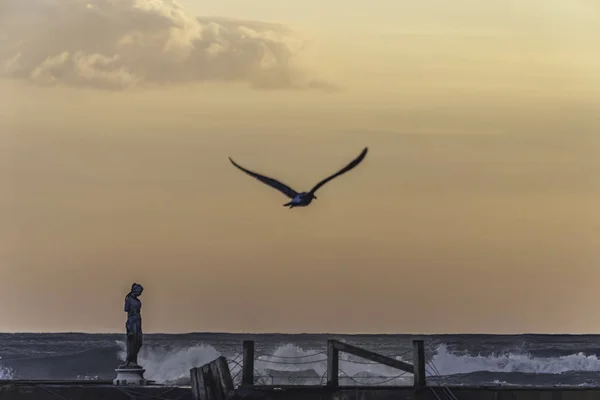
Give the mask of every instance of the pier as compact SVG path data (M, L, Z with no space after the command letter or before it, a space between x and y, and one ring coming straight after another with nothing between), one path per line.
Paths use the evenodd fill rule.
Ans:
M254 341L244 341L239 356L229 359L221 356L210 362L189 370L191 386L173 386L150 383L139 385L117 385L112 381L82 381L0 380L0 400L249 400L480 400L583 400L600 399L600 387L534 387L496 386L443 386L443 379L436 378L437 369L426 356L424 342L420 340L413 340L411 349L402 356L408 358L407 353L412 355L411 362L396 359L397 355L384 355L336 340L328 340L326 351L299 357L289 357L285 365L308 363L293 359L318 355L325 357L317 360L326 362L327 368L322 377L310 377L315 383L302 385L277 383L275 377L255 368L256 358ZM398 370L398 375L390 378L402 378L403 385L391 385L389 376L384 385L362 385L355 378L345 375L339 361L383 365ZM351 355L361 361L341 359L343 353ZM236 374L231 376L235 368Z

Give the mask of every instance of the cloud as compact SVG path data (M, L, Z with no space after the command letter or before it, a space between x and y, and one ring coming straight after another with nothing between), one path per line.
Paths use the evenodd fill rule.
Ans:
M41 85L57 84L112 89L123 89L140 86L210 81L245 82L256 88L271 89L313 89L332 91L338 88L334 85L316 78L300 66L299 59L303 45L303 41L285 26L254 21L240 21L223 18L196 17L189 14L174 0L2 0L0 4L0 76L22 79Z

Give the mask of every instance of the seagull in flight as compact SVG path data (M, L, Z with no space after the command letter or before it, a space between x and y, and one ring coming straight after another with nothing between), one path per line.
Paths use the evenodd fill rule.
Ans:
M233 165L247 174L272 187L273 188L278 190L291 199L292 200L282 205L288 207L291 209L295 207L306 207L311 203L313 199L317 199L315 192L321 187L333 179L354 168L363 160L367 153L368 149L366 146L357 158L356 158L346 166L334 174L322 180L318 183L308 192L298 192L286 185L272 178L267 177L242 167L229 157L229 159Z

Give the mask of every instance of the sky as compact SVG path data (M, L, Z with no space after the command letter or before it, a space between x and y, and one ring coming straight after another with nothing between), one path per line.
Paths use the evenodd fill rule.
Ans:
M3 0L0 11L0 332L124 332L123 300L134 281L142 284L144 332L523 333L599 333L598 284L600 280L600 73L600 2L596 0L473 0L404 2L396 0L301 1L248 0ZM310 207L288 210L285 196L233 168L228 157L245 167L281 180L298 190L306 190L353 159L367 145L370 150L362 165L322 187Z

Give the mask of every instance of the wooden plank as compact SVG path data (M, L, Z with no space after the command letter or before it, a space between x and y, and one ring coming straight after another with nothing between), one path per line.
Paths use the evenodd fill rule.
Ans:
M414 373L413 365L367 350L335 340L332 340L334 348L340 351L344 352L375 362L410 373Z
M225 394L223 390L220 378L218 366L215 359L209 364L210 368L210 376L213 390L214 400L225 400Z
M426 387L425 359L424 342L423 340L413 340L413 367L414 387L417 389L421 389Z
M339 385L339 351L336 347L336 340L328 340L327 347L327 386L331 386L336 387Z
M234 390L234 385L230 370L228 365L227 360L224 356L220 356L215 360L213 362L216 369L218 373L218 376L221 388L226 397L229 393L229 392Z
M201 367L190 369L192 392L194 400L226 400L231 392L234 388L233 382L226 357L221 356Z
M198 382L199 388L198 393L199 397L198 400L208 400L208 396L207 396L204 378L204 374L201 368L198 368L197 372L198 378Z
M215 394L216 390L215 383L212 376L211 366L210 363L202 366L202 371L204 384L206 395L206 400L218 400Z
M245 340L243 343L242 381L242 385L249 386L254 385L254 361L255 357L254 348L254 341L249 340Z
M206 390L204 374L202 368L197 368L197 379L199 387L198 396L199 394L199 400L208 400L207 393L206 395Z
M206 400L206 395L204 389L204 384L202 372L201 368L197 367L190 369L190 378L191 382L192 394L194 400Z
M194 400L199 400L199 390L198 379L196 375L197 368L195 367L190 369L189 374L190 372L190 383L192 391L192 396Z
M219 379L218 370L214 362L210 362L210 376L213 390L214 400L223 400L223 396Z

